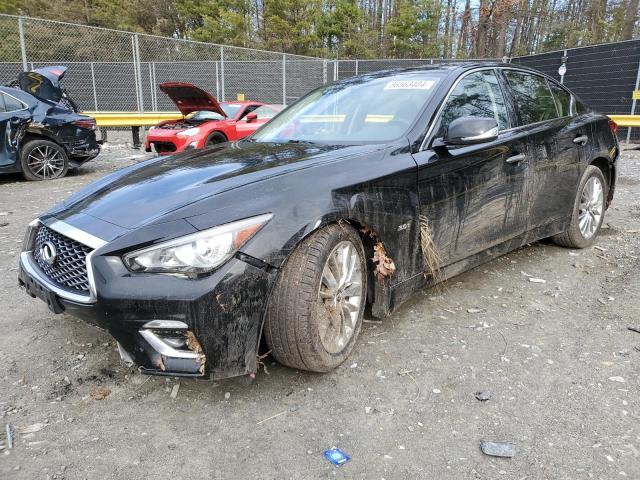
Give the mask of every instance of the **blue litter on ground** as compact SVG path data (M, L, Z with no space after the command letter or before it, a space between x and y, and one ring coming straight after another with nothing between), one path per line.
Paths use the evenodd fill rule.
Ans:
M350 460L350 457L346 453L341 450L337 448L333 448L325 451L324 454L325 458L333 464L337 466L340 466Z

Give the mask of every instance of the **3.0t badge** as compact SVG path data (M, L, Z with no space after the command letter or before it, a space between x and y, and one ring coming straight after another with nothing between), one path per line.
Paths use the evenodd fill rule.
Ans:
M54 244L50 241L46 241L41 247L40 251L42 259L49 265L53 265L57 257L57 251Z

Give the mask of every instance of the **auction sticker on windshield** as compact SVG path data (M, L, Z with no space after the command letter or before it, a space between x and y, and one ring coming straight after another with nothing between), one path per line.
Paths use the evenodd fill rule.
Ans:
M433 86L435 84L435 80L396 80L388 83L384 88L384 90L430 90Z

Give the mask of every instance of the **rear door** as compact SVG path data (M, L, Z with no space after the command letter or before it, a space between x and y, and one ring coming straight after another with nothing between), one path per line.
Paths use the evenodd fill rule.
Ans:
M519 70L505 69L504 74L510 87L518 113L519 127L527 132L527 153L531 166L530 175L528 179L529 205L527 216L527 229L534 229L566 218L572 209L579 168L579 150L581 142L587 142L588 138L584 128L571 114L571 99L561 87L550 82L543 76Z
M3 92L0 92L0 169L11 170L18 169L19 158L18 157L18 143L20 130L24 124L28 122L31 115L22 102L14 97Z
M525 134L517 129L512 129L513 117L494 68L465 73L448 95L435 121L432 134L428 135L426 148L414 155L418 166L418 184L421 218L430 228L441 265L450 264L479 252L508 239L524 228L525 194L525 173L528 167L528 160L525 154L526 147ZM497 141L460 147L435 147L450 122L464 116L493 117L499 125L499 135Z

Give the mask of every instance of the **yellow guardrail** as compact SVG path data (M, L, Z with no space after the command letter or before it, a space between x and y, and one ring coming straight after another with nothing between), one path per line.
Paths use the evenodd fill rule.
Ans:
M152 126L162 121L182 118L181 112L128 112L106 111L87 111L81 113L91 116L95 119L98 126L105 127L131 127ZM640 115L607 115L621 127L640 127Z
M623 127L640 127L640 115L608 115L618 126Z
M93 111L87 111L81 113L91 116L96 120L96 124L100 127L132 127L153 126L162 121L168 120L179 119L183 117L180 112L139 112Z

